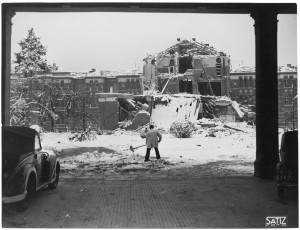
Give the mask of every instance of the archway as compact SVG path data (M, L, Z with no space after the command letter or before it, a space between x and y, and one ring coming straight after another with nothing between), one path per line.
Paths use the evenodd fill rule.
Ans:
M3 3L2 8L2 89L3 94L2 101L2 125L9 125L9 98L10 78L11 48L11 30L12 26L11 19L16 12L148 12L201 13L220 13L243 14L250 14L255 21L256 63L256 87L257 135L256 157L255 166L255 175L264 178L273 178L275 165L277 161L278 143L278 103L277 70L277 15L287 13L296 15L297 7L295 3L236 3L227 4L223 3L158 3L66 3ZM265 137L268 137L268 144L265 144Z

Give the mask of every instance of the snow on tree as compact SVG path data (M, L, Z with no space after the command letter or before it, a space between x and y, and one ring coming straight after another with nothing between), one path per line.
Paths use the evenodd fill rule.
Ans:
M15 54L16 61L15 59L14 63L16 64L15 68L15 72L19 74L23 74L24 77L32 77L38 71L49 72L57 70L59 68L55 64L49 65L47 63L47 59L43 58L47 52L47 48L41 42L40 37L36 36L33 27L28 32L27 38L23 39L18 43L21 47L21 51Z
M178 138L189 138L193 135L192 134L196 129L194 123L188 120L180 120L176 121L171 124L170 131L171 134Z
M36 116L40 117L41 125L43 125L43 119L47 114L51 119L51 121L57 120L57 116L54 112L55 110L53 105L55 100L55 95L53 100L50 89L46 93L44 89L32 90L32 87L34 76L37 72L49 72L57 70L58 68L55 64L51 65L48 65L45 56L47 52L47 48L42 44L40 38L36 36L33 27L28 32L27 37L18 43L21 48L20 52L14 54L16 59L13 63L16 64L14 68L17 77L12 78L10 93L10 124L18 126L28 126L30 122L29 120L30 114L34 113ZM45 83L40 85L45 86Z
M50 106L52 98L49 96L51 96L45 81L41 81L38 88L36 85L34 90L32 89L32 85L38 82L33 83L34 78L12 78L11 82L10 95L10 125L15 126L30 126L30 119L28 119L34 115L38 117L40 122L39 126L43 127L43 122L45 117L51 115L52 120L56 120L57 116L54 112Z

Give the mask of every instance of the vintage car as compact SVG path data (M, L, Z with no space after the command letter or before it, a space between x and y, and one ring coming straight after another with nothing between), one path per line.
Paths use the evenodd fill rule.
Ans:
M59 179L60 165L57 158L57 154L50 150L42 149L39 133L35 130L27 127L21 127L3 126L2 129L2 204L6 204L15 203L20 210L26 210L29 204L29 198L34 195L35 192L47 185L51 190L57 187Z
M282 135L280 151L279 152L279 161L276 166L276 176L275 176L277 183L277 189L278 197L283 198L284 196L285 189L290 188L298 188L298 131L287 131Z

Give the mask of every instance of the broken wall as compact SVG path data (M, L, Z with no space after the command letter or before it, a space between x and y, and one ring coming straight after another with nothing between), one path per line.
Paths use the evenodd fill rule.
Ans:
M149 112L145 111L142 111L138 112L132 121L132 124L125 129L129 130L135 130L145 125L150 123L150 116Z
M226 106L215 106L214 109L214 113L216 117L223 121L230 122L235 122L235 112L232 106L230 105Z
M174 121L185 119L193 120L197 120L199 112L200 107L200 103L201 97L196 95L192 96L183 94L182 95L178 94L179 95L167 96L154 96L154 98L152 110L151 119L157 126L165 129L169 129L171 125Z
M156 78L156 71L155 58L153 57L148 57L150 58L146 58L144 63L143 70L144 76L143 81L144 87L153 87L155 86Z
M204 66L207 75L209 76L216 77L220 77L229 76L230 70L230 62L228 57L222 56L207 56L203 55L199 56L195 55L194 57L193 66L194 64L194 69L202 71Z
M118 123L119 121L119 104L117 100L112 98L98 98L98 102L99 114L98 113L99 119L99 123L100 129L105 130L113 130L119 127Z
M164 94L175 94L179 93L179 88L178 77L175 77L169 80L169 82L168 79L170 78L164 78L158 77L158 88L159 92L163 92L162 91L167 83L167 85L165 89L163 93Z

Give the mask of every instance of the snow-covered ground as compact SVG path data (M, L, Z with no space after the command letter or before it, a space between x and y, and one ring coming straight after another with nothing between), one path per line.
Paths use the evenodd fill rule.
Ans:
M133 174L139 172L149 173L158 171L162 172L167 171L184 169L208 165L213 168L213 163L223 162L217 166L220 168L230 170L237 173L244 173L251 174L254 170L253 164L255 160L255 127L249 126L245 123L225 123L229 126L243 131L238 131L220 126L215 127L215 137L208 136L211 128L204 128L200 127L191 138L177 138L167 133L163 133L163 137L162 142L158 145L162 160L156 162L155 151L151 149L150 162L144 162L144 158L146 150L145 146L134 149L134 153L130 149L130 145L134 148L145 144L145 139L142 139L139 132L125 131L121 130L109 135L97 135L95 140L79 142L67 140L71 133L42 133L42 144L44 148L49 148L55 150L59 155L62 171L66 172L81 173L90 173L115 174L126 173Z

